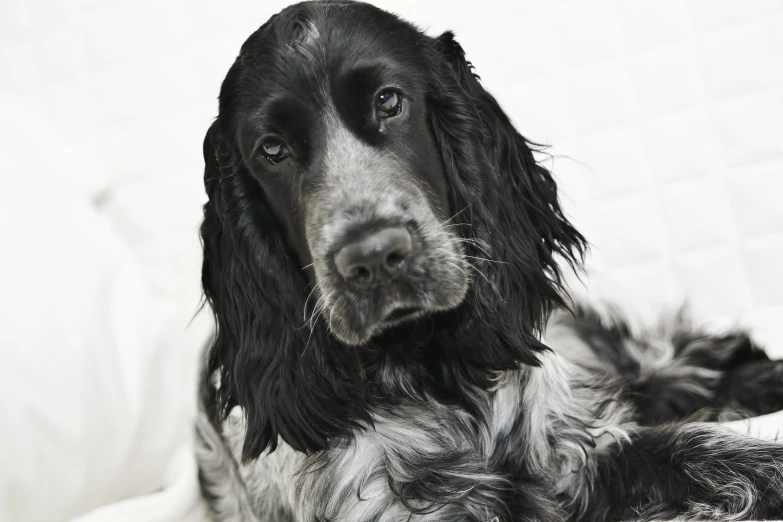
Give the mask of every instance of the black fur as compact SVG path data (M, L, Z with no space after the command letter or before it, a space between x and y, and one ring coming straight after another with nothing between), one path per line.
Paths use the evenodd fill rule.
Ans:
M737 447L731 436L725 436L709 426L689 425L686 429L670 426L641 429L628 440L617 443L599 454L588 466L590 496L581 494L574 489L566 497L572 511L571 520L583 522L601 522L609 520L632 520L643 521L670 520L684 512L689 512L689 520L731 520L741 513L741 520L761 520L778 519L783 512L783 492L781 488L781 466L778 460L783 454L783 446L776 447L767 460L758 457L770 450L768 443L755 440L745 440L742 447ZM762 499L754 503L752 491L753 486L763 494ZM752 486L748 485L746 477L753 477Z
M520 363L537 365L536 353L546 348L537 339L547 313L553 305L561 305L558 255L576 265L584 251L585 239L570 225L559 207L555 182L548 171L536 163L527 141L515 130L493 97L481 87L451 32L434 39L426 37L408 25L378 11L356 5L357 37L369 33L393 34L403 51L411 52L412 74L420 73L432 130L444 164L449 193L448 208L460 210L452 220L464 238L479 241L466 246L467 255L492 259L475 263L484 277L477 277L464 303L456 310L403 327L410 335L383 335L361 354L330 337L324 324L316 322L312 330L303 327L302 314L312 283L301 268L309 262L294 214L268 202L287 199L279 193L264 189L238 149L237 120L249 117L246 102L254 91L267 96L277 96L289 86L263 78L262 68L286 68L269 51L292 39L303 12L322 7L305 4L274 17L247 40L221 88L219 119L211 127L204 142L205 184L209 197L201 230L204 245L203 288L217 319L218 333L206 368L220 371L221 388L216 399L223 416L237 403L246 410L250 427L243 458L256 458L266 447L274 447L278 436L296 449L306 451L324 449L331 438L349 433L367 414L373 378L366 373L403 372L385 365L430 365L437 375L426 372L415 380L416 387L445 397L459 393L461 379L484 385L494 371L514 368ZM415 337L423 330L428 348L411 361L411 336ZM389 43L372 40L366 53L382 60L389 52ZM404 339L404 362L394 357L399 341Z
M591 349L590 361L574 356L573 361L612 378L622 389L627 400L634 404L635 420L642 425L654 425L689 418L695 420L727 420L767 414L783 409L783 361L773 361L744 331L733 331L720 334L711 333L696 327L684 309L670 318L663 319L657 327L634 331L625 317L617 310L611 310L604 316L588 306L575 306L563 319ZM660 356L671 355L671 360L661 366Z
M201 228L204 250L202 281L204 292L215 315L218 330L206 364L205 378L218 370L221 385L215 396L206 399L213 421L224 418L234 405L240 405L245 411L250 425L242 459L254 459L267 447L275 448L279 436L297 450L306 451L325 448L331 438L357 427L356 420L367 418L365 388L355 385L362 381L362 371L353 353L330 338L325 328L316 326L312 331L303 328L301 316L307 285L306 278L296 263L279 221L267 204L265 195L247 172L218 127L214 123L204 142L205 184L210 198L204 209L204 221ZM215 389L204 384L203 391ZM314 349L304 350L309 343Z
M273 17L246 41L221 87L219 115L204 139L206 203L201 231L204 249L202 284L218 326L208 353L201 387L204 410L212 430L221 434L233 409L240 407L245 423L239 463L249 481L255 465L283 445L308 455L301 468L286 470L319 491L314 513L324 519L328 501L352 502L362 492L344 488L339 475L317 482L323 470L338 469L364 434L410 433L411 440L385 440L383 459L368 463L366 481L384 472L394 500L414 517L440 513L444 520L481 520L485 514L508 521L610 520L635 515L692 513L703 503L743 516L782 516L780 468L783 447L758 442L746 453L739 438L695 427L630 428L630 439L607 443L592 431L603 423L626 423L617 385L599 391L598 379L573 382L540 339L551 310L566 307L559 264L580 268L587 242L562 213L553 176L533 159L533 145L517 132L495 99L482 86L450 31L433 39L402 20L366 4L338 1L298 3ZM374 310L335 277L329 258L334 245L318 233L345 209L322 202L344 187L329 185L328 172L353 155L365 154L377 169L360 172L363 184L393 172L398 181L388 189L407 188L395 225L409 226L425 259L439 250L423 239L422 214L448 221L451 238L444 243L470 271L468 290L455 305L427 308L413 320L379 330L366 340L357 332ZM719 386L710 388L713 405L752 402L765 409L736 376L755 373L764 358L744 337L711 343L728 348L719 357L700 349L693 362L704 369L732 367ZM638 369L617 348L628 333L622 325L595 325L584 311L576 328L591 346L616 362L616 372L626 377ZM684 416L705 405L677 395L662 404L643 405L657 385L665 396L671 383L650 381L633 391L639 420L653 422ZM373 90L391 81L407 102L398 120L380 121L367 109ZM522 405L526 387L542 374L556 396L539 398L552 409L531 427L531 404ZM425 303L437 298L444 285L458 286L459 275L437 276L432 262L413 286ZM271 131L284 136L292 156L274 163L258 156L258 145ZM328 284L335 288L359 322L331 322L338 305L314 306L308 297L328 300L322 289ZM732 485L752 491L749 511L741 512L734 497L710 489ZM335 160L326 151L337 130L355 147ZM492 427L494 406L516 415L508 430ZM572 475L558 476L563 465L576 465L570 451L585 458ZM698 339L683 334L675 340L682 356ZM728 461L733 467L730 485L721 476ZM548 446L533 464L534 443ZM363 231L348 227L335 233L341 238ZM499 378L511 398L499 399ZM214 492L214 479L202 474L202 482ZM389 202L377 191L376 207ZM378 505L371 520L384 520ZM572 390L557 388L562 378Z

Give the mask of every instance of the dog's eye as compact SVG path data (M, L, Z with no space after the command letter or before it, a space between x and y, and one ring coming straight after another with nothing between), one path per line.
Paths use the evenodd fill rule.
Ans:
M402 98L395 90L386 90L379 93L376 98L375 105L376 109L382 117L390 117L398 115L401 112Z
M286 157L289 153L285 144L282 140L275 138L267 138L260 144L261 151L265 158L272 164L276 164Z

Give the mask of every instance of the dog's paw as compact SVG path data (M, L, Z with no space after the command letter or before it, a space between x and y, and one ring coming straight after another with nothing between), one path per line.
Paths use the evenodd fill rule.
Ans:
M717 395L719 401L725 404L738 407L752 415L761 415L783 410L783 361L759 360L745 363L732 370L725 373L723 381Z

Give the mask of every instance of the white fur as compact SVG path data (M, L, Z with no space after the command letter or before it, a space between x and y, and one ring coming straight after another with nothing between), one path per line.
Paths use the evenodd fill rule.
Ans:
M209 465L210 472L225 473L222 489L211 493L233 498L217 505L222 520L240 520L250 508L256 513L271 513L282 507L294 514L295 521L310 522L317 516L333 521L362 521L382 512L381 520L408 520L421 522L442 520L443 510L413 516L389 487L389 479L404 482L415 472L417 459L451 455L455 451L467 450L474 457L469 467L456 463L449 476L469 479L470 483L502 485L506 479L491 471L488 461L497 440L510 435L515 422L522 416L522 431L518 432L520 456L542 473L561 473L560 489L567 487L575 470L583 466L590 451L615 438L626 436L625 409L612 405L598 412L593 407L597 392L588 388L572 387L579 379L577 369L555 354L546 354L541 368L526 368L501 374L494 392L487 393L486 428L476 433L467 428L469 417L463 410L443 406L435 401L403 405L391 413L375 413L374 428L367 427L349 439L334 442L329 451L309 456L294 452L286 444L246 465L239 465L245 427L241 409L235 408L223 425L223 438L229 452L212 451L208 462L229 457L232 462ZM476 463L487 462L486 469L475 468ZM499 514L486 513L488 521ZM204 461L204 450L199 457Z

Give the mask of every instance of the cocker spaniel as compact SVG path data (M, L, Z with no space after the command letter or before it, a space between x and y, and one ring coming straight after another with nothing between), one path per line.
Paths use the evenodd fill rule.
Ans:
M580 268L587 242L562 213L553 176L534 159L532 144L517 132L497 102L482 86L451 32L431 38L410 24L368 4L329 0L295 5L274 16L246 40L221 87L218 116L204 140L206 203L203 226L203 289L218 326L204 360L198 452L202 488L217 520L322 522L463 521L584 521L686 519L740 520L783 517L783 445L751 439L693 419L740 407L753 414L783 407L781 368L741 333L717 336L695 331L681 316L659 331L635 332L620 319L568 303L560 267Z

